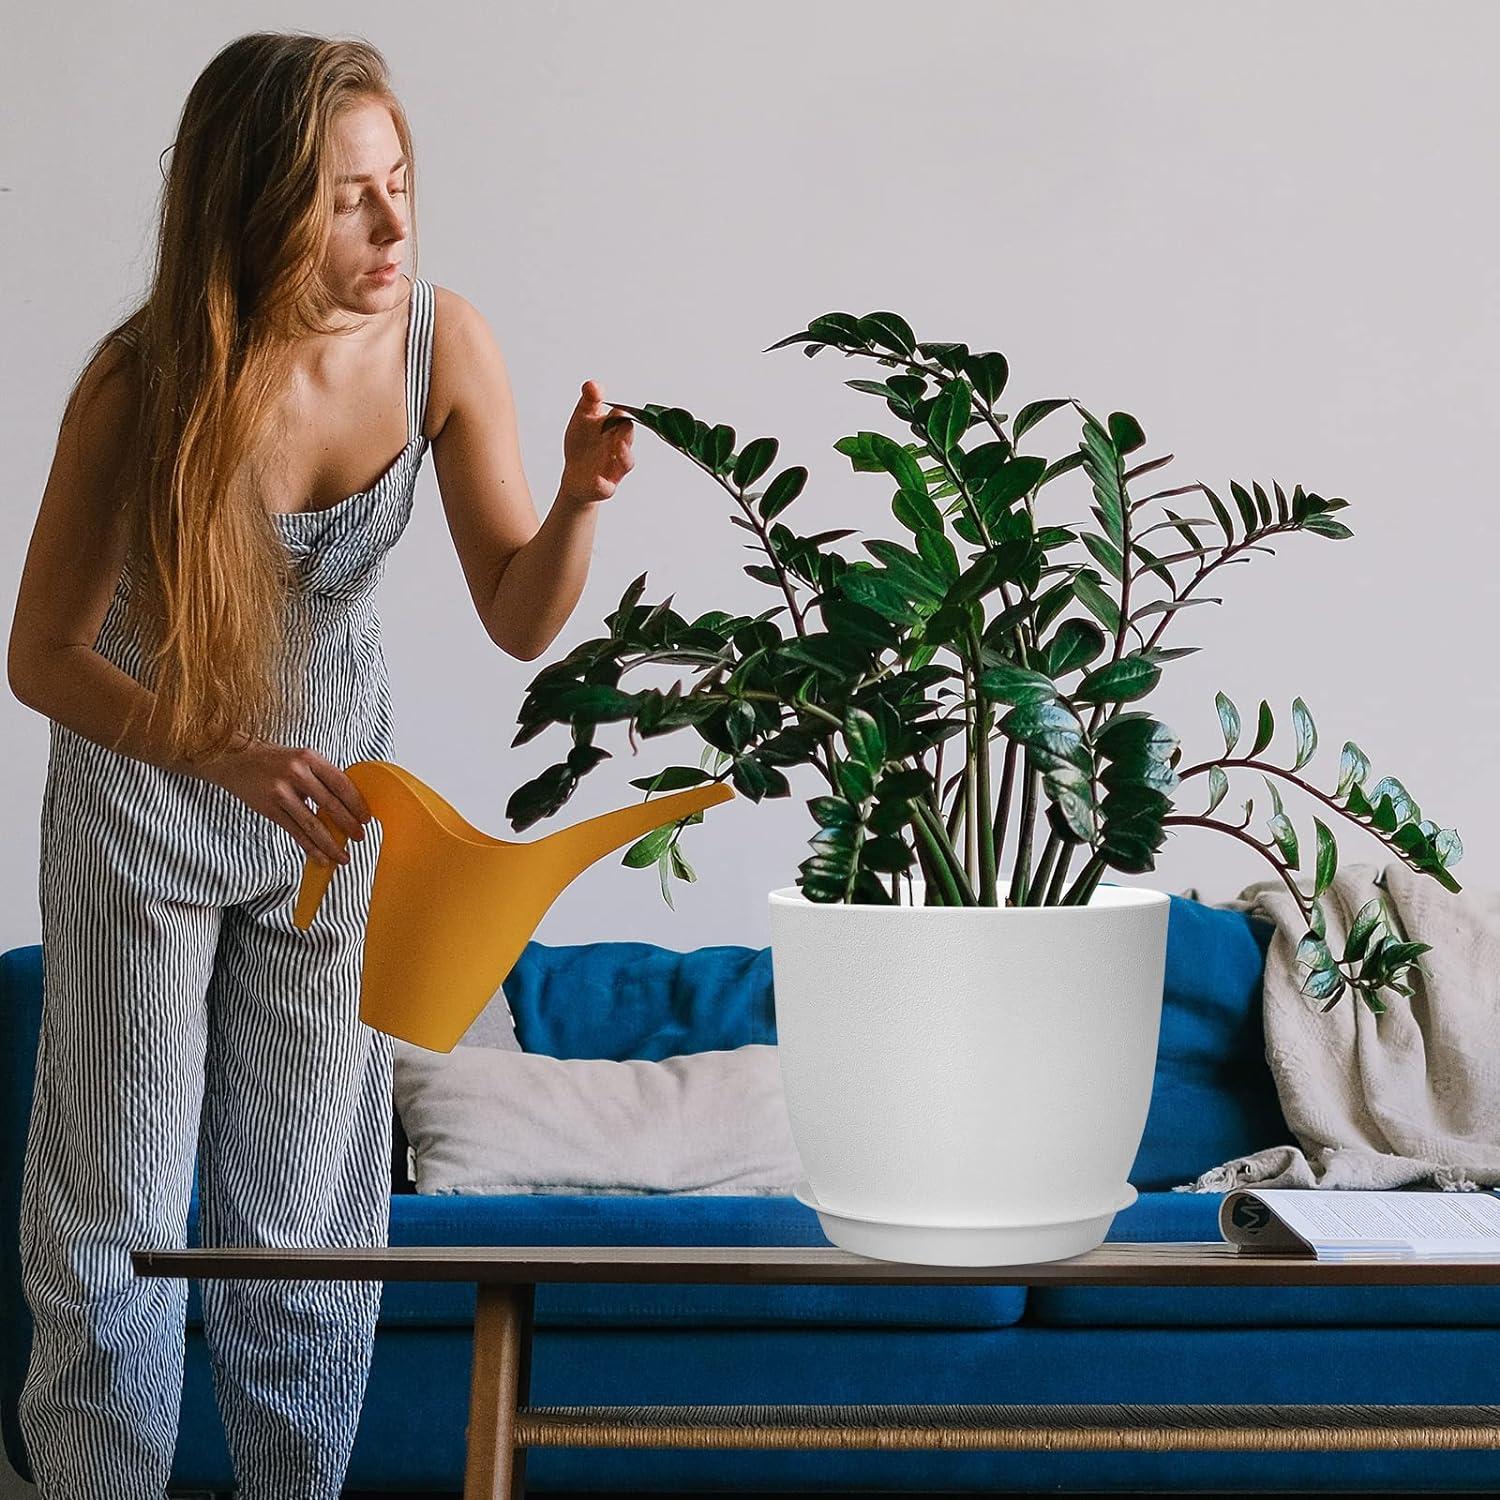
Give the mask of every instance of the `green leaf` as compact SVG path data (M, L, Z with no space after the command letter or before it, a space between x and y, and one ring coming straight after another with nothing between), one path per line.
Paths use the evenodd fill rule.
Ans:
M1060 625L1055 635L1046 648L1048 674L1052 679L1085 666L1099 656L1105 648L1106 642L1103 632L1093 622L1079 618L1071 618Z
M707 772L699 768L674 766L665 768L649 777L632 779L629 784L647 791L675 791L700 784L711 779Z
M660 412L658 418L658 431L673 446L681 451L690 452L695 434L695 420L692 414L684 408L672 407Z
M859 318L857 325L860 333L871 342L908 357L914 354L916 347L914 334L908 323L898 314L888 311L876 311Z
M576 788L579 781L565 763L556 763L515 789L508 800L505 813L513 829L520 831L542 818L551 816L563 806Z
M940 530L922 529L916 535L917 550L929 569L941 582L944 588L959 576L960 568L956 552L951 542Z
M1211 814L1229 791L1229 779L1221 767L1214 765L1209 770L1210 799L1203 816Z
M1022 408L1016 417L1013 426L1013 439L1018 443L1025 432L1051 413L1069 404L1068 399L1050 399L1030 403Z
M884 573L871 569L850 569L839 575L838 586L847 598L874 611L881 616L894 622L910 625L920 623L921 617L912 607L904 593Z
M827 795L810 798L807 806L822 828L855 827L859 821L858 811L852 804L843 798Z
M1136 653L1130 653L1086 675L1074 695L1083 701L1096 703L1132 701L1148 694L1158 683L1162 671L1157 665Z
M1110 437L1117 451L1122 455L1134 451L1145 444L1145 436L1139 424L1133 416L1123 412L1115 412L1108 418L1108 428Z
M1043 749L1060 758L1087 768L1089 764L1089 750L1083 743L1082 725L1075 714L1064 704L1055 699L1042 702L1018 705L1005 715L1000 724L1001 732L1010 738Z
M1341 755L1340 770L1335 796L1340 798L1344 797L1351 787L1362 785L1370 770L1370 763L1358 746L1351 741L1346 741Z
M1294 870L1298 868L1299 847L1296 833L1289 819L1282 813L1278 813L1268 820L1268 827L1288 866Z
M1100 516L1108 537L1118 547L1124 543L1124 514L1126 501L1120 458L1109 436L1094 419L1085 414L1081 447L1085 454L1084 466L1091 481Z
M1297 743L1297 754L1292 770L1299 770L1310 761L1317 748L1317 734L1315 725L1311 715L1302 699L1298 697L1293 700L1292 711Z
M1112 760L1147 759L1165 762L1177 746L1177 737L1170 728L1148 712L1141 710L1126 710L1113 713L1099 728L1094 736L1094 742L1099 751Z
M878 769L883 762L885 754L885 739L880 727L872 715L862 709L851 707L846 711L844 723L844 738L851 754L871 770Z
M1253 501L1248 492L1237 482L1231 481L1230 490L1237 507L1246 532L1252 534L1258 530L1259 520Z
M972 419L971 390L966 379L960 376L945 384L929 410L927 421L927 433L939 453L946 454L957 446L966 432Z
M963 366L976 391L987 406L992 407L1005 388L1008 378L1008 365L1004 355L998 352L974 354Z
M1268 703L1262 699L1259 708L1257 730L1250 754L1251 759L1256 756L1270 744L1275 728L1273 715Z
M758 508L763 520L770 521L795 500L804 488L809 473L805 466L797 465L784 470L774 479L759 501Z
M676 825L669 823L650 831L626 850L621 862L625 865L634 868L643 868L657 862L674 834Z
M892 873L906 870L911 865L913 857L910 847L897 835L886 833L868 839L862 844L858 855L860 864L865 868L884 873Z
M1083 568L1073 578L1073 590L1079 600L1103 625L1111 635L1119 630L1120 616L1117 604L1100 586L1099 576L1090 569Z
M1216 705L1226 744L1226 755L1232 755L1241 733L1241 718L1232 700L1219 691L1216 695Z
M1314 818L1317 844L1315 884L1313 894L1315 899L1332 884L1337 868L1337 847L1335 837L1320 819Z
M1122 555L1117 547L1104 537L1091 532L1084 532L1081 538L1086 548L1099 564L1117 580L1122 580L1124 571Z
M1343 961L1347 963L1359 961L1365 954L1369 941L1383 922L1383 907L1380 898L1376 897L1365 903L1360 909L1346 939Z
M943 527L942 513L924 489L916 490L902 488L892 499L891 508L896 519L904 526L915 533L932 532L941 532Z
M696 882L696 872L681 854L679 842L673 841L668 847L673 872L681 879L686 882Z
M1003 664L984 671L980 678L980 686L985 696L995 701L1016 705L1038 703L1057 697L1056 687L1049 677L1039 672L1012 664Z
M758 802L764 797L768 789L768 771L751 756L736 756L732 764L731 778L737 789L750 800Z
M629 719L637 712L640 701L639 696L605 684L580 683L559 693L553 701L556 711L569 717L576 716L596 722Z
M1385 798L1389 797L1397 824L1420 820L1421 815L1419 806L1396 777L1383 777L1369 793L1370 800L1378 805Z
M945 606L963 605L979 597L987 591L1001 565L1001 556L998 550L984 553L972 562L948 588L944 597Z
M926 481L916 458L909 449L882 433L860 434L867 439L871 450L878 461L896 480L900 489L925 496L927 491Z
M1262 779L1267 787L1272 803L1274 813L1279 816L1283 811L1283 801L1278 787L1275 781L1263 774Z
M947 586L943 578L926 561L920 554L891 541L877 538L864 542L865 548L885 566L887 574L894 583L911 597L935 604L943 599Z
M626 589L615 612L606 618L605 622L612 630L612 640L623 640L623 633L630 621L635 606L643 593L648 574L642 572Z
M1235 536L1235 529L1232 523L1228 510L1219 498L1208 486L1204 485L1202 489L1205 496L1208 500L1216 518L1226 537L1226 542L1233 543Z
M872 795L874 784L874 771L857 760L845 760L838 763L835 771L840 788L851 802L862 803Z
M993 527L1001 514L1038 484L1047 467L1045 459L1033 456L1011 458L1001 464L979 489L975 497L976 503L987 524Z

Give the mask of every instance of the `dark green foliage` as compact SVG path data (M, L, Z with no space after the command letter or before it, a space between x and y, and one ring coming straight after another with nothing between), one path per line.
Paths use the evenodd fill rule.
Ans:
M1130 488L1172 460L1150 454L1142 425L1126 411L1098 418L1070 397L1025 402L1012 418L996 408L1011 381L1005 356L952 342L921 342L896 312L826 313L773 345L871 359L885 376L845 382L882 403L903 434L861 429L833 444L857 474L874 476L868 525L801 534L790 524L810 476L804 465L779 466L779 441L704 422L682 407L616 405L715 481L732 501L731 520L761 557L743 570L775 591L776 603L756 616L713 610L689 619L665 601L643 603L646 575L635 578L604 622L608 634L584 641L533 677L519 713L516 745L556 723L571 726L571 752L515 791L506 810L517 830L557 812L606 753L591 743L597 725L625 722L630 743L690 728L704 745L700 766L673 765L630 782L649 796L725 777L748 800L790 796L796 769L818 778L806 803L816 825L798 883L811 900L889 904L907 877L920 876L932 904L1083 904L1105 872L1148 873L1172 825L1213 827L1255 846L1296 894L1310 926L1302 948L1308 993L1332 1003L1351 986L1376 1010L1382 988L1409 995L1408 971L1425 946L1393 932L1381 902L1362 912L1339 960L1328 951L1321 900L1337 874L1338 844L1321 817L1304 845L1277 784L1294 785L1454 891L1459 836L1426 819L1394 776L1367 787L1369 761L1347 741L1334 792L1322 792L1300 776L1319 746L1312 715L1300 697L1291 704L1292 764L1266 759L1277 729L1270 703L1261 701L1247 752L1237 706L1217 694L1224 756L1184 769L1175 733L1137 704L1157 688L1164 665L1198 649L1157 644L1177 616L1218 600L1200 586L1284 534L1351 535L1334 516L1347 502L1276 484L1180 485L1136 498ZM1236 771L1260 774L1272 799L1266 840L1248 834L1253 800L1238 825L1214 819ZM682 829L700 814L641 838L624 856L630 866L657 865L667 899L671 879L694 879L678 845ZM1078 422L1076 448L1049 456L1022 450L1066 408ZM627 672L652 663L690 669L667 688L623 686ZM1207 781L1205 812L1174 815L1174 792L1195 775ZM1016 839L1012 888L1003 896L995 873L1010 838ZM1160 502L1192 493L1208 514L1186 515ZM1165 518L1148 525L1142 511L1156 502ZM847 554L834 545L857 535L861 551Z

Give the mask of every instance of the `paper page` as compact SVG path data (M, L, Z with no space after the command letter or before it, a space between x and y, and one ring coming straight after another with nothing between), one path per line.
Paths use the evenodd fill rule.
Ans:
M1394 1191L1278 1189L1240 1189L1227 1194L1220 1208L1220 1227L1225 1239L1245 1248L1281 1252L1310 1249L1323 1259L1376 1254L1440 1258L1500 1258L1500 1199L1493 1193L1454 1193L1416 1190Z

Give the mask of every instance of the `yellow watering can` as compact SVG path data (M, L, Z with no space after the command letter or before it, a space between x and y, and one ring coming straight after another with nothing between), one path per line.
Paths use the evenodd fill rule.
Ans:
M512 968L546 910L569 882L604 855L664 825L734 796L731 787L719 782L648 800L589 818L527 844L497 839L472 826L441 796L406 769L384 760L363 760L346 768L382 829L365 933L359 1016L370 1027L437 1052L450 1052ZM338 866L307 856L293 917L294 926L307 930ZM320 809L318 814L343 849L349 838Z

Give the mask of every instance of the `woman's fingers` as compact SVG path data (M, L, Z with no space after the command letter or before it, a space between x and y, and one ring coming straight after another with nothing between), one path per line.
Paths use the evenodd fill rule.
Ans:
M342 768L312 750L306 756L307 768L299 790L303 799L312 798L319 812L325 813L347 837L365 838L364 821L371 815L368 806L358 788ZM334 842L333 849L347 859L347 853ZM321 829L323 825L320 819L314 818Z
M317 855L329 862L348 863L350 858L348 851L339 844L322 819L293 792L289 790L284 805L288 819L283 823L308 854Z

